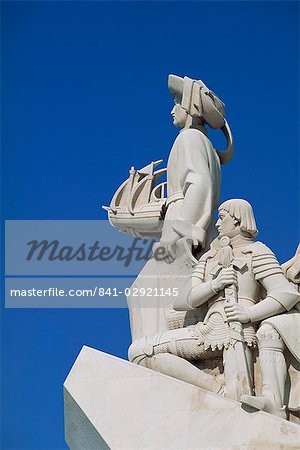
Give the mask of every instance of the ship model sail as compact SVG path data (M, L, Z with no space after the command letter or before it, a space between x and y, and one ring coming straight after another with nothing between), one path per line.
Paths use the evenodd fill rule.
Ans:
M141 169L137 170L132 167L129 172L129 178L122 183L115 193L112 199L109 207L102 206L108 213L108 218L112 226L124 232L139 238L160 238L163 224L163 213L167 195L166 192L166 182L162 182L158 184L158 180L167 172L166 168L155 170L158 165L163 161L159 160L149 164Z

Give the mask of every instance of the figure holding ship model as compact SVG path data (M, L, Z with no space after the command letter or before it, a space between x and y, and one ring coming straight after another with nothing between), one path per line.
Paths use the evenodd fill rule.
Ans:
M118 188L107 210L110 222L115 227L134 236L143 238L148 237L160 239L158 246L164 249L166 257L164 261L149 260L131 287L180 287L185 277L190 275L200 255L207 249L217 234L213 215L218 207L221 183L221 165L230 161L233 155L233 141L230 129L225 119L224 104L202 81L169 74L168 87L174 98L175 105L171 112L174 124L180 131L172 147L168 160L167 169L155 169L163 161L156 161L139 170L131 169L129 178ZM132 334L133 340L160 331L183 326L185 314L174 312L172 299L161 298L156 305L154 298L149 305L149 299L128 297ZM226 151L220 152L215 149L207 136L207 126L216 129L221 129L226 137L227 145ZM157 184L158 180L167 170L167 182Z
M213 214L219 203L221 180L221 171L220 164L229 162L233 155L233 143L229 127L224 117L224 105L214 93L208 89L202 81L196 81L187 77L183 78L170 74L168 83L170 92L174 95L175 105L171 113L174 125L181 130L174 143L169 156L167 167L167 185L168 189L167 210L160 243L172 257L176 256L175 250L176 242L182 238L188 239L189 245L203 249L207 248L216 234L214 225ZM215 129L222 129L227 139L228 148L224 154L215 150L207 136L206 124Z
M216 234L212 219L219 202L221 179L221 163L225 164L230 161L233 155L233 142L230 129L224 117L224 105L214 93L200 80L193 80L187 77L182 78L175 75L169 75L168 84L169 89L174 97L175 105L171 112L174 125L181 130L172 147L168 160L167 169L154 170L163 160L155 161L139 170L131 168L129 178L119 187L114 196L109 207L103 207L108 211L110 223L117 228L138 237L161 237L160 245L164 247L169 254L175 257L175 244L182 237L189 238L195 247L205 248ZM222 129L227 141L227 149L224 153L215 150L207 136L207 125L214 129ZM167 181L157 185L157 180L167 172Z

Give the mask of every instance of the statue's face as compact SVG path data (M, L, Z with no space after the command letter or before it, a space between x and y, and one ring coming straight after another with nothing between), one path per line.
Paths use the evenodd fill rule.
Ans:
M173 118L173 122L174 126L178 128L182 128L185 126L188 115L186 111L182 108L180 104L176 102L171 112L171 114Z
M231 238L239 234L240 234L240 227L238 221L233 217L225 210L221 210L219 213L219 217L217 223L216 221L216 226L218 230L219 234L220 237L225 236L227 236Z

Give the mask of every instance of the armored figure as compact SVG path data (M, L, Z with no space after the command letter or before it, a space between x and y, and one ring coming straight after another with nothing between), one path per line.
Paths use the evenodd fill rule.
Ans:
M195 363L204 359L209 359L217 355L223 355L225 370L226 389L231 397L232 387L228 385L237 384L239 377L237 372L242 361L233 362L233 356L239 342L243 347L251 392L252 388L252 360L251 349L257 346L256 322L264 317L257 318L256 312L259 307L263 308L271 301L275 301L279 309L284 299L289 299L290 304L295 304L300 300L300 295L285 277L275 256L270 249L260 242L254 242L257 230L251 205L244 200L236 199L223 203L219 208L219 218L217 224L219 235L213 242L209 251L203 255L185 286L180 290L174 305L174 309L186 311L206 307L207 311L203 321L180 329L167 331L143 338L133 343L129 349L129 357L130 361L161 372L220 394L224 394L224 388L221 377L212 376L195 367ZM236 310L249 311L252 318L242 328L240 333L229 325L233 322L244 322L236 317ZM237 304L227 304L229 289L237 294ZM225 249L222 245L224 237L228 244ZM227 250L231 250L228 264L224 263L229 254Z
M244 395L241 399L244 403L286 419L287 412L299 414L300 406L300 338L299 334L300 326L300 305L299 298L288 294L278 297L270 297L266 302L244 311L240 308L235 307L231 308L231 314L246 324L249 320L258 321L263 319L257 333L262 381L261 395L255 396ZM294 257L282 266L285 276L300 293L300 244Z

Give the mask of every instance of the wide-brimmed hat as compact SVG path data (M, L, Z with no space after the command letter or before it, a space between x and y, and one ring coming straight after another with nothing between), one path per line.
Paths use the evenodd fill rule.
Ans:
M186 76L183 78L176 75L170 74L168 78L168 88L175 99L187 112L190 116L202 118L209 127L216 129L221 129L226 137L227 143L227 150L224 152L218 152L220 159L223 164L229 162L233 155L233 144L232 135L228 124L225 119L225 105L214 92L209 89L202 80L195 80Z

